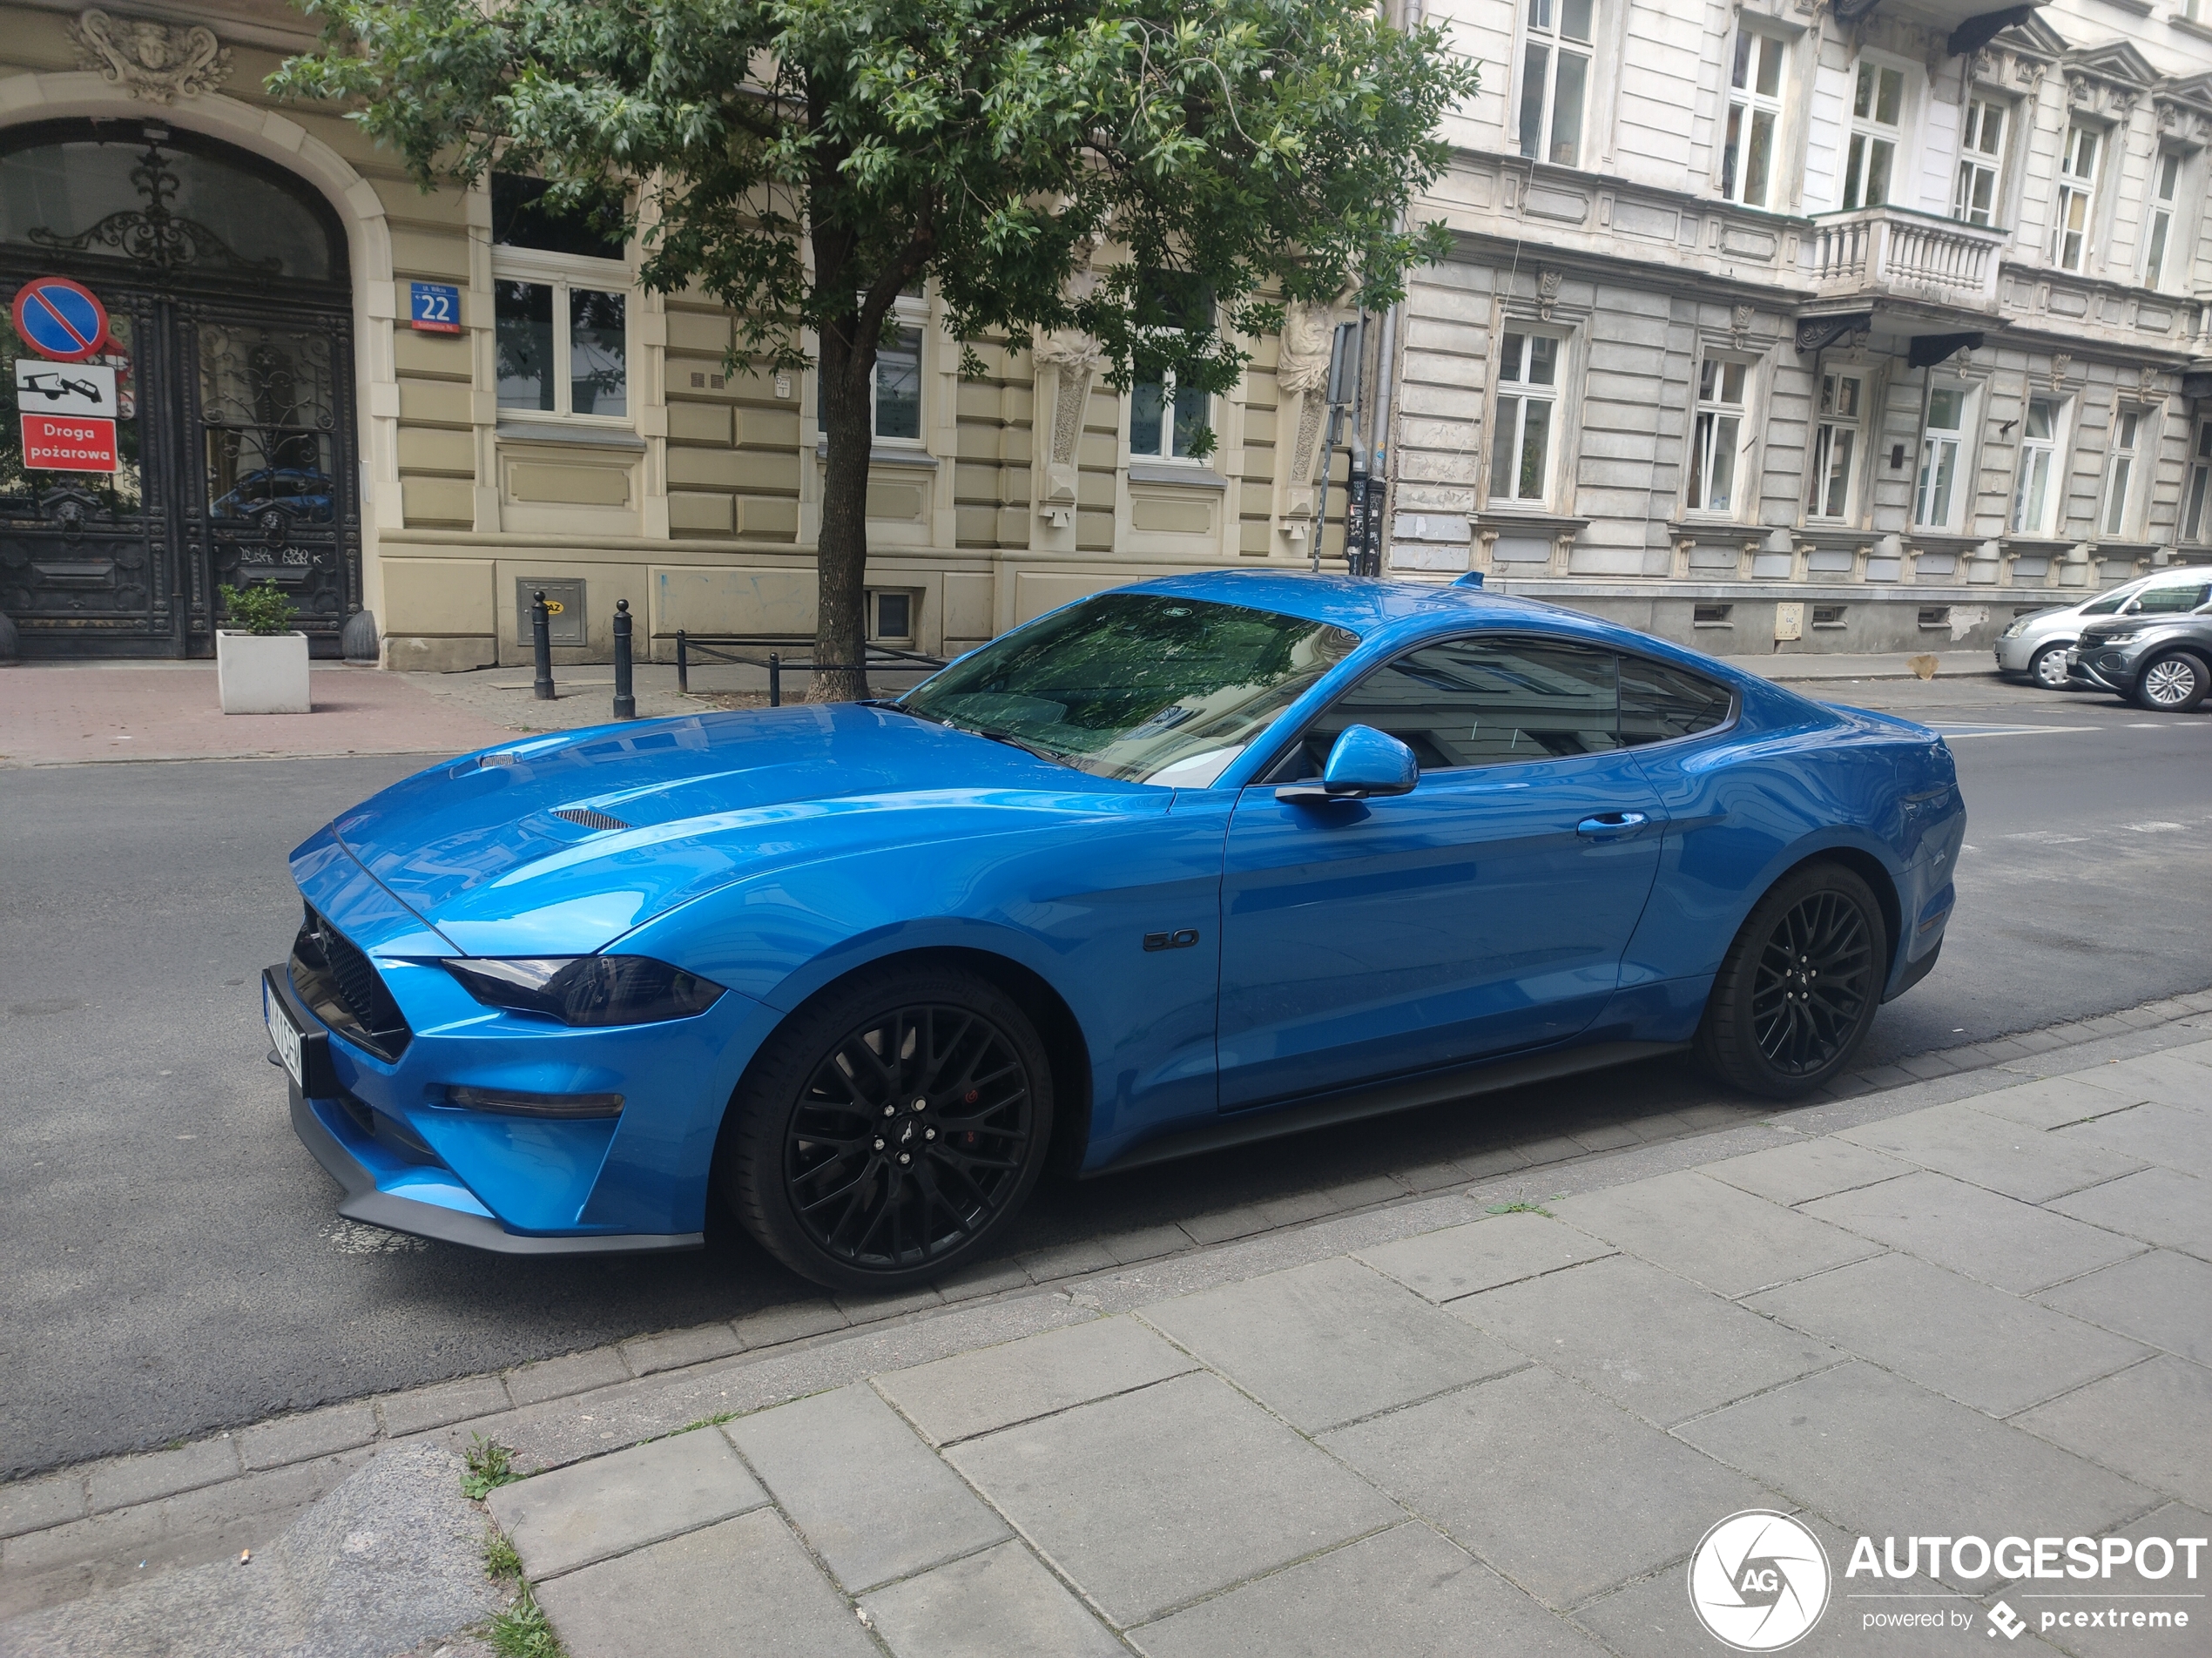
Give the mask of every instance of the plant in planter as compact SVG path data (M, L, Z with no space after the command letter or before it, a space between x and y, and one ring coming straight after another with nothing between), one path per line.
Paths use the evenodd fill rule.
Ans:
M223 584L219 590L231 621L239 625L217 630L217 654L221 705L225 714L311 712L307 638L290 626L298 609L272 579L241 588Z

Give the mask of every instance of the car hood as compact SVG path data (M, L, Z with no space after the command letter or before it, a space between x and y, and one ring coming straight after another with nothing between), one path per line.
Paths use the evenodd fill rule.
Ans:
M858 849L978 832L977 814L993 821L1100 804L1166 810L1173 791L1089 776L1001 744L890 711L853 704L698 715L604 727L503 745L413 775L338 817L331 832L381 884L461 949L470 954L581 953L598 948L664 911L752 873Z

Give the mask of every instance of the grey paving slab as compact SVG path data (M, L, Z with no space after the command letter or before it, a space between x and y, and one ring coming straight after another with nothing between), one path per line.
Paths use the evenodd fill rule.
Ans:
M1360 1250L1356 1257L1399 1281L1429 1301L1439 1303L1613 1253L1612 1247L1546 1216L1517 1211Z
M1424 1300L1389 1277L1352 1259L1337 1257L1157 1303L1141 1309L1140 1315L1302 1430L1311 1433L1519 1367L1526 1356Z
M878 1376L874 1384L936 1444L945 1445L1197 1369L1197 1362L1131 1318L1122 1316L1077 1324Z
M2134 1342L1911 1256L1893 1252L1750 1297L1744 1304L1824 1338L1954 1399L1993 1414L2006 1416L2141 1360L2148 1351Z
M1773 1203L1791 1206L1838 1191L1862 1187L1911 1172L1913 1165L1832 1135L1823 1135L1703 1166L1701 1172Z
M2212 1259L2212 1182L2161 1167L2154 1167L2054 1201L2048 1207L2060 1213L2157 1246L2181 1250L2204 1259Z
M848 1592L856 1593L977 1549L1007 1536L1006 1527L926 1446L900 1417L863 1382L726 1423L725 1430L774 1494L779 1505Z
M749 1350L777 1345L842 1330L851 1322L845 1311L830 1300L823 1298L772 1308L735 1321L732 1327Z
M1149 1658L1343 1658L1357 1653L1396 1658L1466 1658L1479 1631L1480 1649L1527 1658L1566 1658L1603 1649L1426 1526L1409 1523L1298 1563L1140 1628L1132 1636Z
M683 1658L880 1658L880 1649L774 1511L762 1509L577 1571L537 1588L536 1595L571 1658L639 1658L640 1654L681 1655Z
M374 1408L364 1400L273 1419L244 1430L238 1436L241 1465L249 1470L273 1467L354 1448L375 1439L379 1430Z
M1570 1606L1686 1554L1712 1522L1741 1508L1773 1506L1773 1496L1756 1484L1548 1368L1534 1367L1325 1435L1321 1442L1501 1574L1555 1609Z
M2212 1044L2199 1045L2146 1055L2110 1065L2094 1067L2074 1075L2101 1088L2198 1110L2212 1109L2212 1067L2204 1059L2204 1050Z
M2078 1584L2026 1587L2014 1599L2018 1608L2042 1634L2042 1638L2074 1658L2140 1658L2148 1651L2180 1649L2173 1626L2155 1633L2132 1623L2118 1624L2108 1617L2099 1624L2087 1620L2044 1630L2043 1614L2084 1614L2100 1609L2096 1601L2066 1594ZM2156 1580L2141 1575L2133 1560L2093 1585L2135 1597L2122 1604L2126 1612L2186 1612L2192 1627L2202 1627L2208 1609L2204 1580L2212 1564L2200 1553L2199 1576L2195 1583L2186 1582L2178 1567ZM2184 1505L2170 1502L2112 1533L2132 1540L2212 1536L2212 1517Z
M2132 1155L2145 1161L2202 1178L2212 1178L2212 1113L2152 1102L2059 1129L2052 1136L2054 1140L2076 1141Z
M374 1401L390 1436L397 1438L509 1410L510 1400L499 1377L489 1374L380 1396Z
M866 1596L862 1602L876 1631L897 1658L1123 1658L1127 1648L1019 1541L1010 1541L965 1559L955 1560Z
M1977 1109L1970 1103L1959 1102L1844 1129L1839 1136L2024 1202L2040 1203L2143 1168L2143 1160L2083 1142L2058 1139L2045 1132Z
M498 1487L487 1500L494 1518L516 1547L533 1581L548 1579L612 1555L727 1519L765 1504L768 1496L721 1435L709 1429L698 1429Z
M948 1457L1117 1623L1125 1626L1399 1519L1400 1511L1348 1471L1213 1376L1197 1372L968 1441L948 1451Z
M2179 1252L2156 1250L2041 1292L2036 1298L2056 1310L2203 1364L2212 1365L2212 1265Z
M2125 1092L2097 1086L2075 1075L2068 1075L2039 1079L1973 1096L1970 1102L1977 1109L2045 1131L2123 1109L2138 1102Z
M1727 1296L1742 1295L1875 1252L1865 1239L1691 1169L1686 1169L1565 1200L1550 1206L1559 1218Z
M10 1538L78 1519L87 1512L84 1485L82 1473L71 1472L0 1485L0 1539Z
M2149 1490L2025 1432L1864 1363L1818 1373L1723 1408L1676 1429L1677 1436L1857 1533L1879 1537L1943 1533L1984 1537L2092 1534L2152 1505Z
M1923 1171L1874 1186L1811 1201L1804 1212L2015 1293L2025 1294L2141 1252L2142 1245L2114 1233L1942 1175Z
M241 1472L238 1443L227 1434L169 1451L110 1459L91 1465L86 1472L91 1512L95 1513L135 1505L228 1479Z
M509 1396L519 1407L627 1381L631 1378L617 1348L606 1346L521 1366L505 1372L504 1381Z
M718 1323L656 1333L621 1344L621 1351L631 1372L639 1376L710 1361L741 1351L745 1345L728 1323Z
M1040 1284L1110 1268L1118 1264L1115 1257L1095 1240L1082 1239L1028 1253L1018 1258L1033 1279Z
M2069 1450L2079 1452L2200 1509L2212 1508L2212 1370L2163 1353L2145 1363L2096 1382L2013 1419L2019 1427Z
M1639 1258L1616 1256L1452 1303L1451 1311L1662 1426L1844 1358L1824 1342L1778 1325Z

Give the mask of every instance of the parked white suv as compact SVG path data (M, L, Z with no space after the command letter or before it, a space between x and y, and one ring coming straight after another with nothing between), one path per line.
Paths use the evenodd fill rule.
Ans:
M2024 677L2045 689L2063 689L2068 682L2067 653L2080 637L2083 626L2091 620L2116 614L2146 589L2163 585L2201 583L2206 579L2203 568L2182 566L2159 571L2085 597L2074 604L2040 611L2018 618L2002 632L1995 647L1997 670L2006 676Z

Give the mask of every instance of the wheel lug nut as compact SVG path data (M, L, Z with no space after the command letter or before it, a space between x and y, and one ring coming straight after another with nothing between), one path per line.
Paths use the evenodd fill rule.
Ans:
M925 1130L925 1139L934 1141L937 1136L937 1132L933 1127Z
M898 1161L902 1166L911 1163L911 1154L902 1152L899 1155Z
M873 1149L880 1151L886 1149L886 1142L883 1139L879 1137L873 1141Z
M887 1118L895 1115L896 1107L892 1105L887 1105L883 1109L883 1114Z
M911 1109L916 1112L921 1112L926 1109L927 1102L926 1098L918 1098L913 1100Z

